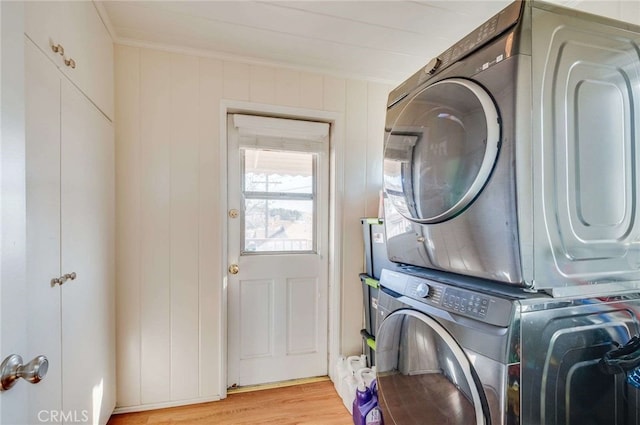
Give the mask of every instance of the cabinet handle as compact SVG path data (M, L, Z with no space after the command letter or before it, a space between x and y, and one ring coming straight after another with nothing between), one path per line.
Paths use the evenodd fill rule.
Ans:
M65 65L74 69L76 68L76 61L71 58L67 59L66 57L64 60Z
M71 273L68 273L61 276L57 278L54 278L50 280L51 287L55 287L57 285L62 285L68 280L75 280L77 277L76 271Z
M62 45L61 44L57 44L53 45L53 43L51 47L54 53L58 53L62 56L64 56L64 49Z

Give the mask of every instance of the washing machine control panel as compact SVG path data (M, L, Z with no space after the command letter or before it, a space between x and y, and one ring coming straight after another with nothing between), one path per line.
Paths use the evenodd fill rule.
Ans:
M512 310L512 302L502 298L446 284L433 280L388 270L383 270L380 282L381 286L400 294L425 304L488 323L500 326L506 326L511 318Z
M486 317L490 304L490 298L482 295L454 288L447 288L443 297L443 306L454 311L467 314L482 319Z

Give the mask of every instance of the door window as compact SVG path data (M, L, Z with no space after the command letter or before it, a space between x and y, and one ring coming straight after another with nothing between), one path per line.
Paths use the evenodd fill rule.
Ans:
M449 79L434 84L424 89L411 99L400 114L387 137L385 145L384 179L385 189L390 200L401 214L414 221L427 224L445 221L463 211L476 197L487 181L497 157L500 135L497 110L490 96L478 85L470 81L461 79Z
M242 148L241 153L242 175L242 196L244 200L242 219L242 254L267 253L307 253L316 251L315 235L316 207L315 185L316 175L316 153L277 151L254 148Z

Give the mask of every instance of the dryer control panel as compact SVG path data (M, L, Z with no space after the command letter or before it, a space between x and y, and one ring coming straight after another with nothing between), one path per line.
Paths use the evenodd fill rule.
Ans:
M388 270L383 270L380 281L380 285L399 294L432 306L463 316L498 326L508 326L511 319L513 307L513 300L508 299L443 283L433 280Z
M516 1L510 4L505 8L445 51L430 60L428 64L416 72L408 79L390 93L388 100L387 108L390 108L404 99L410 92L435 75L498 37L516 24L520 18L522 6L523 8L525 3Z
M454 63L504 32L516 24L520 16L523 3L519 2L514 2L509 5L448 49L438 56L440 68L445 68L451 64ZM434 74L434 72L429 73L425 68L426 73Z

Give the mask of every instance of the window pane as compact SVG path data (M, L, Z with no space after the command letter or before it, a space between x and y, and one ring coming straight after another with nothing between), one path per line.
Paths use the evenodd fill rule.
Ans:
M315 251L313 240L313 200L280 200L246 199L245 204L244 227L244 241L243 252L268 252Z
M313 163L314 153L285 152L249 149L244 149L244 192L253 192L289 193L306 194L313 194Z

